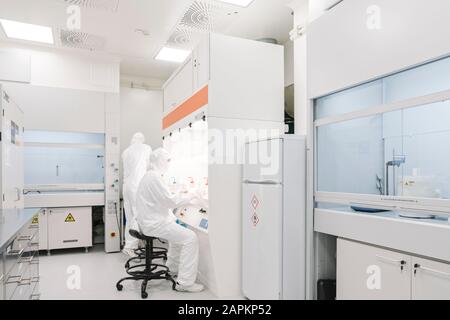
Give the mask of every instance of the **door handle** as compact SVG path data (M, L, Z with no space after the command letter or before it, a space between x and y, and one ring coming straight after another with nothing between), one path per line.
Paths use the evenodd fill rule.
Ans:
M416 277L418 269L419 270L422 270L431 273L436 274L436 275L445 277L450 278L450 273L448 273L431 268L422 266L419 264L415 264L414 267L414 274Z
M401 269L402 272L407 264L407 261L403 260L393 259L382 256L377 255L376 257L380 260L381 260L385 262L399 266Z
M280 182L275 181L271 180L256 181L254 180L246 180L245 179L244 184L261 185L282 185L282 183Z

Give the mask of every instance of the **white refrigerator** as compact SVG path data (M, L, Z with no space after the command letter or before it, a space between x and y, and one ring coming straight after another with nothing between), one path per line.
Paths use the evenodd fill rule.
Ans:
M242 259L243 293L249 300L283 300L306 299L306 263L305 259L306 253L306 137L285 135L279 138L247 143L245 149L246 161L243 170L243 242Z

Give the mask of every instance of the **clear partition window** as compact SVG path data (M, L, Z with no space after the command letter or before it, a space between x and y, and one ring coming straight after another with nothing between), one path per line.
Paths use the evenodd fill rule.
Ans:
M315 154L316 158L315 183L316 193L350 195L355 199L363 195L383 197L396 197L450 200L450 100L450 58L447 58L321 98L315 100Z
M27 186L42 185L79 185L104 184L105 135L93 133L78 133L35 131L25 131L25 183Z

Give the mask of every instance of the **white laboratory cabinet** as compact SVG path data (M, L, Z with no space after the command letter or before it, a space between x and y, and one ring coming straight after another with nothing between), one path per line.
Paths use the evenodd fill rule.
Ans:
M19 209L24 207L24 199L23 195L24 183L24 153L23 149L24 135L24 113L0 85L0 95L2 119L0 131L1 149L1 184L2 208L7 209Z
M421 258L408 254L348 240L338 239L337 252L337 300L416 300L441 299L446 300L450 299L450 264L439 262L429 259Z
M87 249L93 246L92 225L92 207L75 207L73 208L58 208L42 209L39 214L39 221L40 235L39 250L49 250L76 248L85 248Z
M412 281L412 299L417 300L450 300L450 264L448 264L422 258L412 257L413 276Z
M191 97L193 94L204 86L208 84L210 74L209 73L209 38L205 38L193 51L183 64L169 79L164 86L164 111L169 112L180 105Z
M164 110L168 111L171 110L179 105L191 96L194 91L194 65L192 55L183 63L183 65L169 81L166 86L164 92Z
M266 175L263 164L245 164L243 172L242 222L243 236L242 242L243 292L246 297L253 300L304 300L306 296L306 287L305 283L306 269L306 138L297 136L283 136L275 139L251 142L246 145L246 155L250 154L250 150L272 150L272 169Z
M242 165L241 160L246 139L262 132L270 136L279 136L284 131L284 82L283 47L281 46L216 34L209 34L193 51L191 55L164 85L164 146L172 153L171 170L168 175L175 188L181 185L180 181L188 181L185 186L190 184L200 187L207 197L208 205L201 204L190 208L180 208L177 212L178 218L198 235L200 244L199 281L203 283L219 298L242 297ZM235 143L231 150L227 153L219 141L231 138Z

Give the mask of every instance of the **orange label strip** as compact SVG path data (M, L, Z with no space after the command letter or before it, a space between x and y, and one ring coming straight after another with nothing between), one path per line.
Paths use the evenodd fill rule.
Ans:
M166 129L204 106L208 104L208 86L206 86L177 108L163 119L163 129Z

